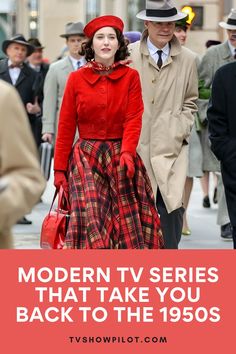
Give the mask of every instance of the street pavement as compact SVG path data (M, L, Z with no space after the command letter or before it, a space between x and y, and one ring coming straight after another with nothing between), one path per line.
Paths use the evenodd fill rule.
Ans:
M217 205L214 205L211 201L211 209L202 208L202 195L199 178L194 180L194 185L190 200L188 215L189 225L192 232L190 236L183 236L179 246L180 249L232 249L232 241L225 241L220 238L220 227L216 225ZM47 184L47 187L42 197L43 202L36 205L31 214L27 215L27 218L33 221L32 225L16 225L13 227L14 241L14 247L17 249L41 249L39 244L41 225L43 220L50 207L50 205L54 192L52 176ZM212 192L210 198L212 201Z

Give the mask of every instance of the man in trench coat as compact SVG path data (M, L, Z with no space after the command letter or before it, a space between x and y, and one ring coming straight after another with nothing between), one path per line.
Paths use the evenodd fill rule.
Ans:
M225 189L226 200L232 229L233 243L234 249L236 249L236 118L235 120L236 112L236 61L225 65L218 69L215 75L212 86L212 95L207 113L209 127L211 146L212 150L220 162L223 181Z
M140 12L137 17L144 20L145 28L141 40L130 45L132 66L139 71L141 79L144 103L143 127L138 148L138 152L142 158L149 174L154 192L157 196L157 207L160 214L161 224L164 237L165 248L172 249L177 249L181 237L183 222L183 195L187 169L188 157L188 140L194 120L193 114L197 108L195 102L198 96L197 71L194 54L186 48L181 47L180 43L174 35L175 22L187 15L177 11L171 0L164 1L146 1L146 9Z
M1 113L0 118L0 203L0 249L12 248L13 246L11 231L11 226L21 217L30 210L38 201L45 187L45 183L40 171L40 167L36 153L36 148L25 111L17 91L7 83L0 79L0 109Z

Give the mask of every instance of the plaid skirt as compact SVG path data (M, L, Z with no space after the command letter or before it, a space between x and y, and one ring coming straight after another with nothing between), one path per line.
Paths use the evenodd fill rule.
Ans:
M95 140L87 140L79 139L73 148L69 163L68 174L70 202L71 204L71 215L66 236L66 248L89 249L154 249L163 248L163 239L160 227L160 222L155 203L150 181L147 175L144 165L139 156L135 157L135 174L132 180L126 176L126 171L119 166L121 140L111 140L107 141Z

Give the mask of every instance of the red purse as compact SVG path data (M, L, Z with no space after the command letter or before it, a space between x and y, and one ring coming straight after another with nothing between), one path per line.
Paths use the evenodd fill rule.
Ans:
M40 244L41 248L46 249L62 249L64 245L66 233L68 225L70 214L70 210L67 195L64 191L62 186L60 186L59 193L56 189L53 199L49 212L43 221L41 231ZM58 194L58 207L54 210L52 210L53 205L57 195Z

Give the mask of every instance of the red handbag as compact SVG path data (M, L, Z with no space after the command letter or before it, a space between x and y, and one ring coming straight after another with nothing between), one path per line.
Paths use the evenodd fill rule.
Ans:
M62 249L64 245L66 233L70 215L70 210L67 195L64 191L62 186L60 186L59 193L56 189L53 199L49 212L43 221L41 231L40 244L41 248L46 249ZM58 207L54 210L52 210L53 205L57 195L58 194Z

